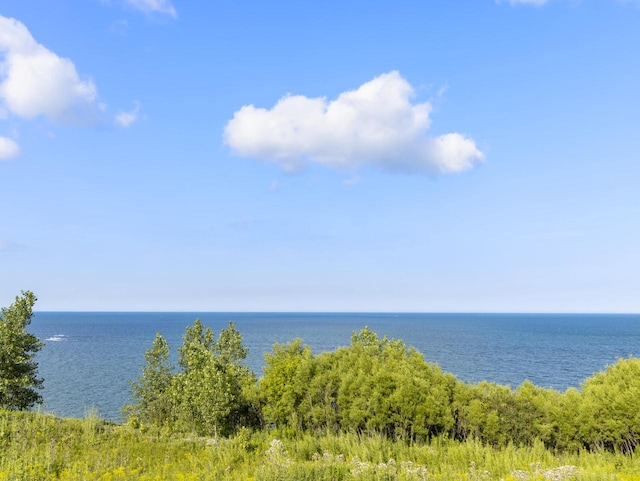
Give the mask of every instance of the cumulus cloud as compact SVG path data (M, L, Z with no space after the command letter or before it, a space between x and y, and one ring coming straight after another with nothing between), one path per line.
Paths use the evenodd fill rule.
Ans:
M25 25L14 19L0 16L0 101L3 109L15 115L27 119L43 116L57 122L74 123L85 123L94 119L99 108L96 104L97 92L92 80L80 78L73 63L68 59L60 57L35 41Z
M177 18L177 12L171 1L172 0L125 0L125 3L136 9L148 14L158 14L167 15L173 18Z
M429 136L431 106L428 102L412 103L414 89L396 70L377 77L354 90L342 93L334 100L329 101L325 98L310 98L300 95L288 95L282 98L270 109L246 105L236 112L224 129L224 141L236 155L276 162L284 171L299 171L312 162L343 170L353 170L371 166L385 171L415 173L444 173L465 171L485 157L471 138L459 133L451 133L439 136Z
M13 140L9 138L0 136L0 161L12 158L18 156L20 152L20 149L17 143Z
M128 112L123 111L119 113L115 116L115 120L117 124L124 128L130 127L133 123L137 121L139 114L140 106L140 102L135 102L134 109Z

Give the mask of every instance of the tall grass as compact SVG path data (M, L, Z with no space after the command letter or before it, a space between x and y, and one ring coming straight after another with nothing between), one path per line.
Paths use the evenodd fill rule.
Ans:
M32 481L47 480L87 481L143 480L148 481L175 480L189 481L212 480L246 481L377 480L423 481L442 480L495 480L514 481L537 480L599 480L640 481L640 462L634 457L617 454L580 452L554 455L539 442L530 447L509 446L497 449L472 441L461 443L438 437L427 444L410 444L392 441L382 436L366 436L355 434L324 434L298 433L294 435L276 431L254 432L244 429L230 439L211 439L155 433L103 421L94 413L88 413L85 419L61 419L44 413L0 412L0 480Z

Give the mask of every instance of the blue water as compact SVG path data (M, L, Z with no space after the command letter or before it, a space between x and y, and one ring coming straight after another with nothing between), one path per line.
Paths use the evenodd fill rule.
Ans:
M121 407L129 401L129 382L138 376L144 363L144 352L150 347L157 331L169 341L175 361L185 328L198 318L217 333L231 321L235 323L250 351L246 363L259 377L262 372L263 356L275 342L285 342L299 337L317 353L348 345L352 333L367 326L379 334L402 340L419 350L429 362L434 362L463 381L473 383L485 380L515 387L527 379L537 385L563 390L569 387L579 387L583 380L622 357L640 356L640 315L442 314L351 314L233 313L141 313L37 312L29 329L46 343L38 357L40 375L45 378L44 409L66 417L81 417L94 408L106 419L120 420Z

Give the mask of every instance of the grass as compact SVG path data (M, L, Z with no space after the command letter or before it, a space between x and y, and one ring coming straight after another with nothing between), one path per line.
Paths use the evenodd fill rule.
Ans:
M274 430L269 432L242 430L232 438L215 440L152 432L102 421L93 413L88 413L85 419L61 419L44 413L0 411L0 480L32 481L44 480L91 481L140 480L153 481L176 480L186 481L217 480L241 481L384 480L418 481L427 480L484 480L524 481L528 480L625 481L640 481L640 463L636 458L607 452L552 453L540 443L527 447L492 448L473 441L462 443L436 438L430 444L412 445L393 442L383 437L361 436L356 434L318 435L303 432L290 437Z

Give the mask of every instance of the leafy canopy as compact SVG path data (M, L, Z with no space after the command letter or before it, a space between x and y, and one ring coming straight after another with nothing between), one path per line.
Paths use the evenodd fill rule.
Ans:
M7 308L2 308L0 312L0 406L7 409L16 410L22 410L27 409L42 401L42 396L35 390L42 387L43 379L39 378L37 372L38 366L35 360L36 353L42 348L43 344L36 336L27 332L27 327L30 323L33 313L32 309L37 299L31 291L23 291L21 296L17 296L14 303Z

